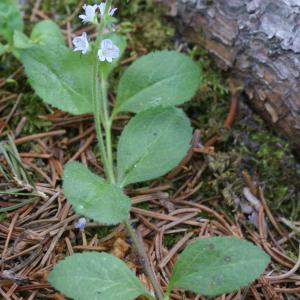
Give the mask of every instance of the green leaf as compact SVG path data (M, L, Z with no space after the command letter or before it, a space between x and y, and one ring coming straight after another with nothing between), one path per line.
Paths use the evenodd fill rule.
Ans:
M169 293L174 288L181 288L192 291L200 295L213 296L231 292L236 290L250 283L260 276L267 266L270 259L261 249L246 241L231 237L214 237L212 238L203 238L192 243L183 251L175 265L168 289Z
M64 37L61 31L61 30L57 24L50 20L46 20L40 22L35 25L31 34L31 41L34 43L42 45L57 44L61 45L65 45L65 42Z
M102 178L94 174L81 164L76 162L71 162L66 165L64 172L64 192L66 197L73 206L76 212L103 224L117 224L127 219L131 204L130 199L124 194L120 188L107 182Z
M127 45L126 39L124 36L113 33L104 36L105 40L107 38L111 39L116 46L120 49L120 55L119 59L114 60L113 63L103 62L101 64L101 70L103 70L103 73L106 78L107 78L116 66L118 63L120 58L122 57Z
M190 143L192 136L192 130L189 119L185 115L182 110L173 107L163 108L159 107L150 109L140 113L133 118L125 128L120 138L117 155L118 163L118 183L122 187L131 183L140 182L156 178L165 174L177 165L182 159L190 147Z
M23 22L21 14L18 8L18 5L16 0L1 0L0 3L0 36L2 36L11 44L12 44L14 31L17 30L21 32L23 31Z
M14 47L19 50L23 49L27 49L32 47L36 45L42 45L46 46L53 45L59 45L64 46L65 44L64 38L62 33L59 27L53 22L48 20L37 23L34 28L31 35L30 40L26 35L21 32L16 30L14 33Z
M173 106L181 104L191 99L199 87L201 76L200 70L196 63L188 57L174 51L162 51L149 54L137 60L126 70L119 83L117 100L114 114L121 111L140 112L149 108L159 106Z
M100 253L92 252L90 253L75 254L58 263L50 274L48 280L55 288L67 296L75 300L85 300L89 299L106 300L133 300L142 295L150 295L138 279L123 261L113 256L106 253Z
M44 101L53 106L67 112L74 114L78 114L89 113L93 111L92 104L92 94L91 90L92 72L92 58L91 54L83 55L74 52L63 45L55 44L50 44L46 46L38 45L21 51L21 60L23 64L30 83L35 91Z
M33 45L30 39L23 33L15 29L13 38L14 42L14 48L17 49L27 49L32 47Z

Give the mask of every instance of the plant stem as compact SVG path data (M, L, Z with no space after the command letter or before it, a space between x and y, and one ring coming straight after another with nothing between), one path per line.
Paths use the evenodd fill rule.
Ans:
M98 59L96 53L95 54L95 58L96 56L93 66L93 76L92 93L94 112L95 124L100 152L104 167L106 176L109 178L110 176L110 170L106 152L104 143L100 116L102 115L100 106L99 95L99 90L98 69Z
M96 46L93 55L95 58L93 69L93 100L94 108L95 122L98 140L100 151L104 166L105 172L107 178L111 183L115 183L115 179L113 167L112 151L111 142L111 127L108 114L108 102L106 86L106 81L104 77L103 73L101 73L101 95L99 95L99 61L97 55L97 50L101 41L105 27L106 23L105 18L108 14L109 9L111 5L112 0L108 0L106 3L105 13L101 20L101 21L97 28L97 33ZM104 143L102 129L101 125L101 121L103 122L103 126L105 131L106 141L106 148Z
M113 165L112 147L111 138L111 122L109 116L108 100L107 93L107 84L105 76L103 72L101 72L101 95L103 115L103 121L105 133L106 141L106 145L107 157L110 170L110 174L109 179L111 183L115 183L115 179ZM98 29L98 37L101 38L106 24L105 20L107 15L108 15L112 2L112 0L107 0L106 2L105 11Z
M137 235L134 229L131 224L130 220L129 219L125 221L124 220L124 224L132 240L132 241L135 246L138 253L138 254L143 261L144 268L146 273L148 276L151 282L155 292L159 300L163 300L164 298L163 294L160 287L156 277L152 269L147 255L143 245L140 239Z
M111 170L112 175L111 176L112 183L115 183L115 178L114 173L113 162L112 147L111 130L111 126L112 124L109 115L108 99L107 94L107 82L105 78L105 76L103 72L101 72L101 94L103 112L103 116L104 120L103 119L105 133L106 141L106 149L109 166Z

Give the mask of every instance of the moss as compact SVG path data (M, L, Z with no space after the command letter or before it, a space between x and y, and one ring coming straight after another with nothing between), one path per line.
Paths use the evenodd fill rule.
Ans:
M241 131L247 132L247 136L244 134L240 134L238 139L240 143L239 149L244 159L248 166L249 171L259 180L260 185L264 187L266 198L271 208L280 213L282 213L290 218L295 219L299 218L300 214L300 207L299 203L300 193L300 169L298 164L291 152L288 142L270 131L259 117L254 116L250 123L249 115L253 114L250 110L245 107L242 110L241 120L238 126Z
M136 205L135 206L135 207L146 210L150 209L150 204L147 202L143 202L141 203L140 203Z
M0 213L0 222L3 222L7 220L8 218L6 213Z
M107 236L113 232L116 228L116 226L105 226L101 227L93 229L89 229L89 234L90 232L92 237L94 235L97 234L99 239L103 238Z
M181 233L175 233L173 234L165 234L164 237L164 245L169 249L171 249L183 236L183 234Z
M130 1L130 5L127 1L119 1L115 1L115 6L118 7L118 17L120 20L120 29L126 32L129 32L131 37L130 42L130 46L134 51L143 52L156 49L174 48L173 47L171 40L175 33L175 25L163 18L162 12L153 1L149 1L134 0ZM128 20L134 20L132 22Z
M42 115L46 114L47 111L45 106L40 98L30 93L28 93L23 96L21 104L19 110L22 111L22 117L26 117L27 121L22 131L22 134L27 135L27 134L31 134L48 131L49 126L53 123L46 120L39 118ZM16 119L17 123L20 120Z

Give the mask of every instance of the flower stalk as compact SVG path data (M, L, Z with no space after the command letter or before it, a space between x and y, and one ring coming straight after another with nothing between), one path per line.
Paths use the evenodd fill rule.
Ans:
M110 183L115 183L114 166L112 151L112 142L111 135L112 119L110 117L107 93L107 81L104 72L100 69L100 88L99 85L99 59L104 60L100 58L99 51L97 56L96 51L93 54L95 58L93 76L93 91L95 122L99 145L100 150L103 161L105 172ZM142 242L137 235L134 228L132 226L129 218L123 222L138 254L141 258L145 271L151 282L156 295L159 300L163 300L164 297L159 284L150 264L149 259L146 253ZM97 29L98 33L96 43L96 49L98 48L102 41L103 34L106 24L106 18L111 12L111 5L112 1L108 0L106 3L105 10L100 23ZM101 119L105 133L105 143L102 130ZM105 58L109 62L113 61L109 59ZM106 53L100 53L104 55Z
M114 162L113 157L111 131L114 114L110 115L107 91L107 75L101 67L101 64L105 62L112 63L114 59L118 58L120 54L119 48L109 39L103 39L104 31L107 25L108 19L114 14L116 8L111 8L112 0L107 0L107 2L99 5L84 5L85 15L79 15L83 23L89 22L97 25L97 36L94 48L90 46L85 32L80 36L73 39L74 51L80 51L85 55L91 48L94 59L92 77L92 96L94 117L97 136L100 153L103 164L106 177L110 183L115 184L116 182L114 171ZM130 217L123 222L142 262L146 273L151 282L158 300L164 300L164 296L155 274L152 269L146 252L144 248L143 241L138 236L131 224ZM100 24L98 21L97 10L100 10L100 15L101 19Z

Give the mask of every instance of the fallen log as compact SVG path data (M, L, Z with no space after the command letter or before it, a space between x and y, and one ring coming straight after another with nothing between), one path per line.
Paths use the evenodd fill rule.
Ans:
M185 28L190 27L199 35L203 32L205 40L205 46L224 70L228 70L233 77L243 86L249 98L250 105L267 121L286 135L296 146L298 154L300 151L300 0L156 0L167 6L169 15L180 17Z

